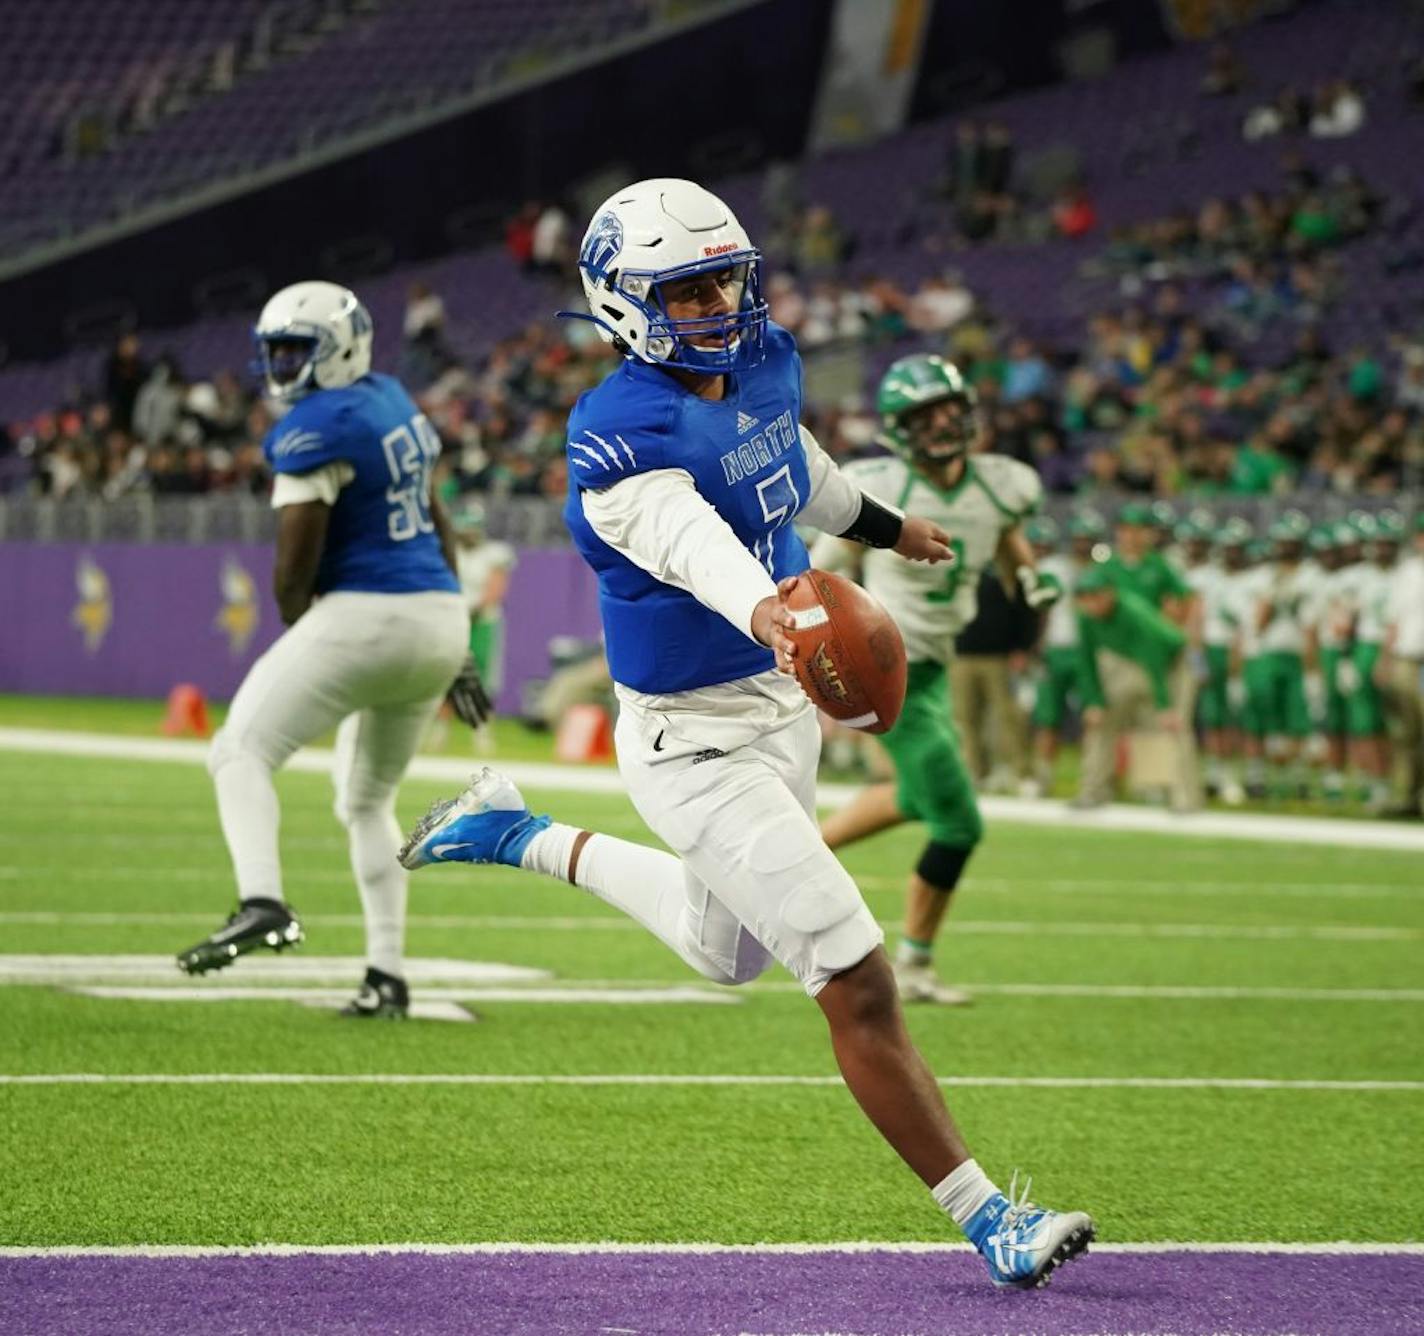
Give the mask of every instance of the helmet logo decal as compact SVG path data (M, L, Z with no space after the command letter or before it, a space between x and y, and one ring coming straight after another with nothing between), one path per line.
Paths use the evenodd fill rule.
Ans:
M603 276L622 250L624 242L624 233L622 223L616 214L610 211L603 214L593 223L585 240L580 257L581 264L596 275Z

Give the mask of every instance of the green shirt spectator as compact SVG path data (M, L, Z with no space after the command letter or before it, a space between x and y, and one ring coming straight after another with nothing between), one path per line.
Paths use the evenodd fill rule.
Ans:
M1165 710L1170 707L1169 677L1187 641L1186 633L1154 608L1146 599L1129 589L1116 585L1104 562L1083 572L1074 586L1078 605L1080 681L1083 705L1103 708L1106 704L1095 657L1099 649L1106 649L1140 666L1148 675L1155 707Z
M1228 487L1229 491L1236 494L1267 495L1277 490L1281 478L1289 479L1292 469L1286 459L1261 442L1249 442L1238 450Z

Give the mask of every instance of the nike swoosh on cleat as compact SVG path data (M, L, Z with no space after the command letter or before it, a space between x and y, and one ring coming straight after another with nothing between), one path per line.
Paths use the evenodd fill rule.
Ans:
M433 856L438 858L447 856L450 852L467 848L474 846L470 843L457 843L455 844L443 844L432 846L431 852Z

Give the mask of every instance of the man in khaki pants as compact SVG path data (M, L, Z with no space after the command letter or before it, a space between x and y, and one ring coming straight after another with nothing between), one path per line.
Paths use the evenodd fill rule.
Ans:
M1415 517L1412 555L1402 562L1391 575L1383 648L1375 673L1376 683L1384 694L1393 752L1393 773L1396 807L1389 809L1391 815L1419 818L1424 790L1424 510Z
M1101 805L1110 799L1117 736L1151 721L1168 742L1172 811L1189 812L1200 808L1202 798L1192 718L1197 683L1188 661L1186 632L1133 591L1116 586L1109 571L1096 565L1081 573L1074 591L1079 614L1081 673L1085 726L1080 794L1075 805L1086 808Z

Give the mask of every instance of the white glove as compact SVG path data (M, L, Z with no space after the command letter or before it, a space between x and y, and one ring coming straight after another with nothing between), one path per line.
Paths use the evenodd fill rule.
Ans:
M1034 568L1024 564L1016 569L1016 579L1024 591L1025 599L1030 608L1037 609L1046 608L1060 600L1064 592L1061 582L1052 574L1045 572L1041 573Z
M1360 672L1353 660L1346 658L1340 661L1336 669L1336 687L1343 695L1351 695L1358 691L1363 684Z

